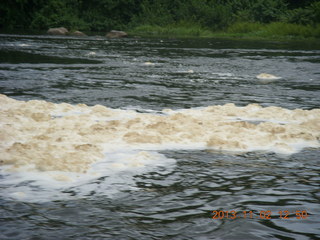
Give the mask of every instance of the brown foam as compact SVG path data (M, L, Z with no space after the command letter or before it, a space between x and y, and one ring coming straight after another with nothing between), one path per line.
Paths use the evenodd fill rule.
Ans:
M57 171L86 172L92 163L108 157L109 149L159 149L182 148L186 149L199 148L205 148L226 151L233 151L242 152L258 150L289 154L296 152L304 147L319 147L320 131L320 109L308 110L299 109L291 110L278 107L268 107L264 108L256 104L252 104L245 107L238 107L233 104L228 104L221 106L211 106L204 108L175 111L169 109L163 110L163 114L153 114L139 113L127 110L112 109L99 105L90 107L83 104L73 105L64 103L56 104L44 101L18 101L0 94L0 137L1 165L10 165L12 170L24 167L41 171Z

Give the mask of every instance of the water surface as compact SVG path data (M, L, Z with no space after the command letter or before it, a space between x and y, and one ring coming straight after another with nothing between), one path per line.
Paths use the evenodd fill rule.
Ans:
M1 239L219 239L320 239L319 149L308 148L287 157L268 152L230 153L205 150L170 150L160 152L168 159L174 159L169 163L155 166L141 172L124 172L113 178L106 176L99 178L94 184L100 187L99 191L88 191L83 195L81 186L69 190L66 194L73 198L41 202L26 201L1 197L0 232ZM112 108L131 109L141 112L158 112L165 108L178 109L193 108L232 103L242 107L255 102L263 106L276 106L291 109L303 109L308 110L320 107L320 46L316 43L203 39L121 39L110 40L96 37L83 38L36 36L0 35L0 93L19 100L43 100L56 103L68 102L72 104L83 103L90 105L101 104ZM235 211L239 213L236 219L212 219L213 210ZM255 76L263 72L274 74L282 79L266 84L262 83ZM308 211L307 219L296 219L296 211ZM281 219L279 211L290 211L288 219ZM271 211L271 219L264 219L263 211ZM252 211L252 215L244 218L243 211ZM0 185L3 190L9 186Z

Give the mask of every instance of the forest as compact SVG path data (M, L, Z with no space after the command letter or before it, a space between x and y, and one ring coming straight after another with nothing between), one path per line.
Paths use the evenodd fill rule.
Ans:
M137 33L173 35L176 33L182 35L206 36L212 33L247 34L265 35L282 34L305 37L320 38L320 0L314 0L196 0L93 0L89 1L83 0L1 0L0 5L0 28L2 32L21 29L26 30L46 30L51 27L58 27L63 26L70 29L92 32L104 32L114 29Z

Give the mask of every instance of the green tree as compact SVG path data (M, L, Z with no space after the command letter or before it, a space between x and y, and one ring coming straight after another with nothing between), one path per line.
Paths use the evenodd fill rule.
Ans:
M133 17L140 9L140 0L94 0L90 1L80 0L79 3L79 14L82 19L87 23L88 23L91 30L100 31L104 31L114 29L122 29L126 27L131 21Z
M38 9L35 13L33 19L30 25L31 28L42 29L46 29L50 27L58 27L62 26L66 27L70 29L86 29L88 28L84 21L78 17L78 11L77 6L75 1L71 0L66 1L56 0L49 0Z
M35 12L45 1L41 0L1 0L0 5L0 28L6 28L10 29L17 28L27 28L32 20L33 16Z
M252 5L251 10L251 12L254 19L256 21L263 23L269 23L275 21L279 21L286 10L286 5L284 1L280 0L258 0Z

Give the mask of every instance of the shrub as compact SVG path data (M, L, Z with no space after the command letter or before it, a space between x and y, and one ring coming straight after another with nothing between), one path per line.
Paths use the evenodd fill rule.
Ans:
M307 26L303 25L286 23L280 22L275 22L269 24L265 26L264 34L262 35L267 36L285 36L302 37L306 37L304 38L311 37L316 37L317 34L313 27L309 25Z
M239 22L230 26L227 30L227 32L232 33L250 33L259 31L264 26L260 23L244 22Z

